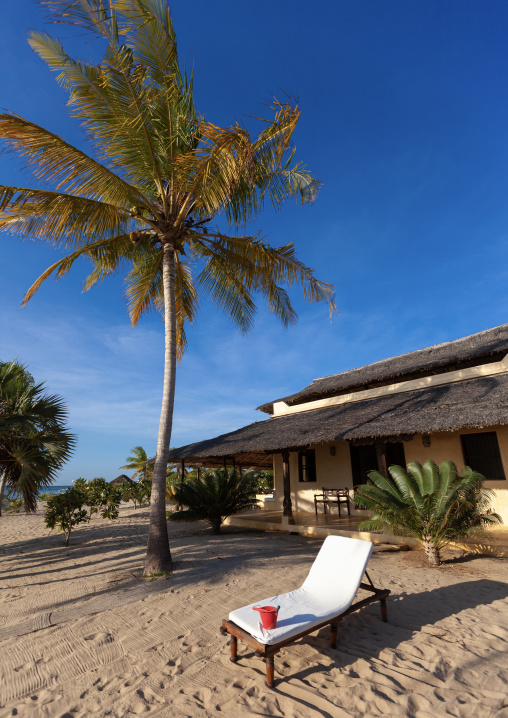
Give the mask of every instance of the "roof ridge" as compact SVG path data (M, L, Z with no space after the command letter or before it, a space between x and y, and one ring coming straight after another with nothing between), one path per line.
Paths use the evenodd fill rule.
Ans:
M315 382L350 373L386 362L392 359L399 359L422 352L427 351L445 346L449 346L472 338L493 330L508 327L508 323L507 323L493 327L453 340L441 342L397 355L390 356L370 363L349 369L333 374L315 378L308 386L311 386Z
M309 397L323 393L329 396L336 392L363 386L368 384L406 376L410 377L416 372L423 376L421 372L434 373L437 366L444 369L457 362L474 361L482 356L488 357L500 352L508 352L508 322L479 332L448 341L441 342L397 355L378 360L374 362L329 375L316 378L299 391L260 405L258 409L272 414L274 403L283 401L291 405L300 403Z

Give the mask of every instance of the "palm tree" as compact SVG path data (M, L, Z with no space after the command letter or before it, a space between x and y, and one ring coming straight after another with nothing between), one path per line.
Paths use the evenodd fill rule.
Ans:
M407 465L407 473L401 466L389 466L389 478L376 471L369 472L370 483L360 486L355 495L355 503L375 513L371 518L360 525L361 530L380 530L386 533L409 536L417 540L425 550L429 563L434 566L440 565L440 550L450 542L468 536L485 536L485 526L501 523L500 517L488 509L493 492L483 488L484 477L466 466L459 475L455 463L448 461L441 462L439 469L431 459L422 464L411 462Z
M72 59L59 41L41 33L31 33L29 43L58 75L58 81L70 94L71 113L80 120L98 160L77 149L53 133L12 113L0 114L0 137L33 168L38 179L49 183L48 189L0 188L0 227L19 235L47 241L72 252L48 268L28 290L25 303L51 274L62 278L81 255L92 260L94 269L85 282L85 289L128 265L126 291L133 325L153 305L163 313L165 325L164 385L154 473L145 575L172 570L165 515L165 478L172 427L176 364L186 345L185 327L196 320L200 288L246 332L252 325L256 307L253 295L259 292L286 327L297 319L284 285L301 284L305 297L313 301L327 300L333 309L333 287L320 281L296 256L292 243L274 248L258 236L225 233L210 223L221 214L235 233L256 217L267 201L279 209L289 197L298 196L303 204L315 198L320 185L302 165L293 163L292 137L300 115L298 104L273 102L274 117L254 140L238 122L225 129L208 122L194 109L192 81L179 67L175 34L165 0L43 0L55 21L79 26L107 44L102 61L95 65Z
M235 469L218 469L206 473L194 481L180 484L175 487L175 497L179 504L187 507L186 509L170 514L169 518L173 521L194 521L203 520L209 523L212 527L214 534L219 534L221 525L226 517L254 508L258 505L255 496L255 486L251 476L244 475L240 476Z
M131 455L127 459L127 464L120 467L121 468L133 471L132 478L138 477L147 478L147 477L151 478L153 470L152 466L147 464L149 458L142 446L136 446L131 451Z
M1 362L0 367L0 515L5 490L12 494L22 497L26 512L36 511L38 494L41 489L50 485L58 472L71 455L76 439L66 430L67 412L61 397L46 394L44 383L36 384L31 376L19 362Z

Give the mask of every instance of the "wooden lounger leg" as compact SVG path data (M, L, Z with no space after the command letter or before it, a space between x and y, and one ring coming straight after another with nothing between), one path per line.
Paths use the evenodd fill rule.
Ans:
M336 648L337 641L337 637L338 623L334 623L330 624L331 628L330 639L330 644L331 648Z
M382 620L387 623L387 603L386 598L381 598L380 600L381 614Z
M230 643L230 647L231 655L230 660L233 662L237 662L238 659L237 654L237 639L235 636L231 636Z
M274 656L272 655L270 656L266 656L265 663L266 661L266 674L267 678L266 683L269 688L274 688Z

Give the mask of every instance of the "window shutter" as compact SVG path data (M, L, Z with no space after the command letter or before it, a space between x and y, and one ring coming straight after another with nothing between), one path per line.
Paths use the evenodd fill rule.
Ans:
M479 433L461 435L462 446L463 450L465 464L473 469L484 475L487 480L505 480L505 476L496 432L483 432Z

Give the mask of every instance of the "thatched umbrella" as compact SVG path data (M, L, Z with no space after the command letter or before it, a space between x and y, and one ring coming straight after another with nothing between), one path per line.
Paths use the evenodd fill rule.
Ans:
M113 480L109 482L109 483L113 485L126 483L124 482L134 483L133 480L126 475L122 474L117 477Z

